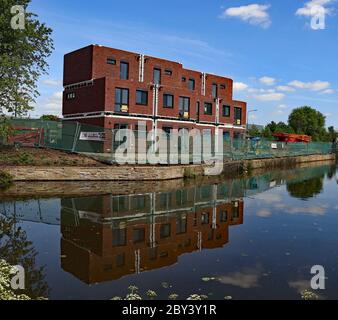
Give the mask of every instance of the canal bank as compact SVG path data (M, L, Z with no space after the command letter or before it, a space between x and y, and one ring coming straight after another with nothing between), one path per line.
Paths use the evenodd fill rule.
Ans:
M330 275L330 285L324 293L319 293L323 298L336 299L337 275L337 251L336 247L337 201L336 164L328 165L323 162L301 164L299 169L268 170L260 176L255 169L251 176L232 179L217 177L204 177L193 179L161 181L164 186L171 185L171 190L165 190L160 184L153 182L75 182L87 186L89 191L95 185L116 185L116 194L101 194L102 190L89 196L84 193L72 196L53 193L53 187L59 184L71 186L74 182L18 182L23 189L30 185L49 185L49 199L43 199L37 194L24 200L17 196L8 201L0 197L0 221L5 227L3 236L10 242L5 242L2 258L13 265L23 261L28 284L24 293L33 298L44 296L50 300L69 299L110 299L114 297L125 297L127 288L131 286L143 296L149 289L161 300L173 297L185 299L195 292L212 300L235 299L248 299L255 294L260 299L301 299L310 289L310 267L316 263L323 265ZM20 244L20 250L10 251L4 249ZM184 187L174 186L174 182L185 183ZM127 185L135 187L131 192L125 189ZM254 279L243 282L236 279Z
M38 166L3 166L1 170L10 174L14 181L159 181L201 177L205 175L205 169L211 168L206 165L189 165L167 166L158 166L99 166L95 167L65 166L56 167ZM292 166L308 163L327 161L335 161L336 157L333 153L323 155L313 155L290 157L260 159L225 162L222 176L232 176L258 169L289 168Z
M272 169L261 168L253 169L250 173L229 177L223 175L217 176L200 176L193 179L184 179L149 181L50 181L42 181L35 183L28 181L16 181L8 188L0 191L0 200L25 199L29 199L42 198L46 199L56 197L84 197L110 194L116 196L122 196L132 194L152 193L155 189L158 192L173 192L178 189L185 189L196 185L201 186L219 184L226 180L243 178L247 179L256 178L272 173L271 180L282 179L286 180L294 178L295 173L302 175L302 171L321 167L330 168L336 163L330 160L328 161L320 161L308 163L301 163L282 169L278 168Z

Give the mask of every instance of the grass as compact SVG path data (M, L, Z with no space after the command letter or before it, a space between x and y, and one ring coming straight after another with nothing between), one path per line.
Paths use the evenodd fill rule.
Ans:
M0 146L0 166L83 166L88 167L99 166L103 166L105 165L93 159L83 155L74 154L55 150L48 149L34 148L22 147L4 146Z

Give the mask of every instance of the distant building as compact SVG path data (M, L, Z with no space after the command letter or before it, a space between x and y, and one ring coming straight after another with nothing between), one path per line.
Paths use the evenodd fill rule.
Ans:
M140 121L145 123L148 131L160 129L167 131L171 129L192 129L196 128L213 132L217 128L221 129L226 137L240 137L245 134L246 126L246 102L233 100L233 80L228 78L186 69L179 63L125 51L94 45L86 47L65 55L64 62L64 76L63 113L64 121L76 121L87 124L96 125L109 129L137 129Z

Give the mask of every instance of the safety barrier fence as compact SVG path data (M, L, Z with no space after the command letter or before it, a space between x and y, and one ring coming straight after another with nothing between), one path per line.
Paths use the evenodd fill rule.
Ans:
M190 133L186 131L166 133L160 131L151 133L143 131L130 131L111 129L75 122L62 122L27 119L12 119L11 123L14 129L10 137L5 141L0 142L4 144L28 146L40 148L47 148L91 155L108 163L114 163L123 161L130 162L135 161L142 164L151 163L149 157L156 162L166 164L186 163L190 163L209 160L217 157L221 157L226 160L238 160L272 158L331 153L333 147L331 143L322 142L300 143L287 143L265 140L236 139L226 136L218 135L218 139L208 131Z

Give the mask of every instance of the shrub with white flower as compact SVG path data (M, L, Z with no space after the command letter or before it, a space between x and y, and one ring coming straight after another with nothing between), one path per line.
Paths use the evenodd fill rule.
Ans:
M18 295L14 293L11 287L11 272L12 266L7 263L6 261L2 260L0 260L0 300L31 300L28 296L24 295Z

